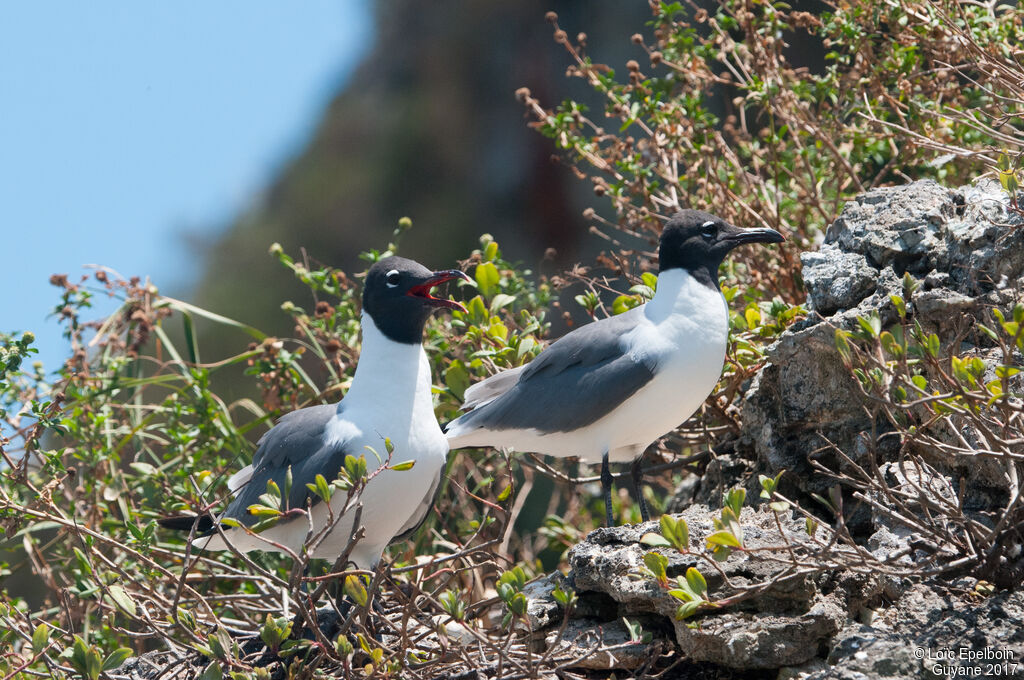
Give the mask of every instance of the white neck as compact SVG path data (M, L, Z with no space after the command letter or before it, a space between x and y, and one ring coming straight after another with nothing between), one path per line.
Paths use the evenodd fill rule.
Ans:
M371 316L365 313L362 316L362 345L358 364L350 387L343 403L344 407L365 405L370 408L382 408L391 413L409 413L427 406L433 418L431 395L431 384L429 364L421 344L399 343L388 338L378 329Z
M654 298L644 306L644 314L652 323L660 323L676 315L682 314L695 320L703 319L717 327L724 322L727 329L728 317L727 307L720 290L711 288L703 284L682 268L673 268L659 274L656 292Z

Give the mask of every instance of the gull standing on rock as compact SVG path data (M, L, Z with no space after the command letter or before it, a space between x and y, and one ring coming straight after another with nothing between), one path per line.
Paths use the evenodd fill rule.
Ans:
M366 531L351 552L348 560L363 569L375 569L387 544L415 530L427 516L440 485L449 447L433 412L430 365L421 343L426 321L436 308L464 308L456 302L431 296L431 288L451 279L469 279L461 270L431 271L412 260L392 256L375 263L367 273L363 294L362 345L358 364L348 392L340 403L308 407L285 414L260 440L251 464L232 476L227 484L235 497L217 521L229 518L249 527L262 518L250 512L272 479L283 492L289 469L292 476L290 492L283 500L291 510L276 524L255 535L240 527L215 526L212 516L164 518L162 526L189 531L198 521L197 530L203 533L192 544L205 550L226 550L229 544L239 551L264 550L281 551L275 543L298 554L306 540L311 520L314 536L328 526L331 513L337 522L312 548L311 557L334 560L344 553L357 527L353 526L355 507L346 507L347 493L335 491L328 505L307 488L320 474L329 482L337 478L347 456L366 456L369 480L353 502L361 505L360 524ZM404 463L414 463L413 470L389 469ZM394 450L389 461L384 438L389 439Z
M527 365L500 372L470 387L465 393L464 414L444 427L452 449L488 446L560 457L576 457L587 463L601 463L601 478L608 525L613 525L609 462L632 462L632 477L643 520L649 517L640 489L642 455L649 445L687 420L712 392L722 372L729 333L728 307L718 285L718 268L732 249L745 243L781 243L785 238L772 228L740 229L707 212L683 209L665 223L659 246L659 276L654 299L627 312L581 326L555 341Z

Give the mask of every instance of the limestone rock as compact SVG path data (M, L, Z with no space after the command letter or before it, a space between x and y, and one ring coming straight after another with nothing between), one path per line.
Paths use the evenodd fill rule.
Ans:
M675 642L688 659L699 662L710 662L732 668L775 668L807 662L843 626L849 606L856 608L868 590L873 597L878 589L870 577L847 575L847 579L800 577L779 579L764 590L720 612L709 611L690 619L676 621L675 613L681 603L649 577L641 577L644 553L654 550L668 558L667 574L670 580L685 573L689 567L697 567L706 578L712 598L720 598L729 592L723 577L696 556L671 549L652 548L639 542L645 533L658 530L654 522L639 525L597 529L569 552L570 576L581 595L588 590L605 594L618 604L617 616L660 615L674 624ZM719 565L731 585L738 589L770 581L783 569L780 561L759 555L758 549L784 545L773 515L766 507L756 511L746 507L740 517L747 552L736 552ZM702 546L707 536L715 530L712 520L719 512L703 505L694 505L680 515L689 525L691 545ZM782 515L780 519L785 538L798 549L808 541L803 521Z
M555 646L559 657L569 657L568 667L597 670L619 669L630 670L636 669L653 660L669 645L662 639L654 639L633 641L623 619L604 622L593 619L572 619L563 631L556 630L547 634L546 643L548 647ZM658 625L647 621L640 621L641 624Z
M834 347L835 328L854 329L857 317L878 311L884 326L897 320L889 296L902 293L902 277L907 273L920 285L913 299L914 318L948 342L993 305L1009 305L1024 286L1024 219L1010 211L1000 185L991 181L949 190L932 181L919 181L903 186L874 189L849 202L827 232L820 251L802 254L803 276L808 292L809 319L794 325L767 351L768 363L751 382L742 404L740 448L754 455L766 475L788 469L784 490L822 494L833 482L815 473L807 460L817 454L832 469L842 469L841 459L828 453L830 443L849 455L858 454L858 438L873 428L857 389ZM955 471L950 460L950 471L965 474L973 486L989 487L1000 484L998 465L973 465ZM847 519L857 530L871 530L867 511ZM883 433L886 424L874 423ZM893 451L881 450L883 459ZM853 503L846 510L858 510Z

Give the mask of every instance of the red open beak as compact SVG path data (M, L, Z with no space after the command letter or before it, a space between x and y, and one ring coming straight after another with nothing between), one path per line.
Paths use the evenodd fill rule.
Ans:
M431 293L432 288L448 281L461 278L467 281L471 281L470 277L461 270L449 270L435 271L430 278L420 284L410 288L406 295L425 299L435 306L456 309L466 312L466 308L458 302L451 300L434 297Z

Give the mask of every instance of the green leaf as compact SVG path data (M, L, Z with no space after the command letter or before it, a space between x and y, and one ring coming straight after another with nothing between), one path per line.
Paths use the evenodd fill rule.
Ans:
M735 535L731 531L725 530L720 530L709 535L706 540L710 549L712 546L722 546L736 548L742 547L742 545Z
M211 661L204 670L198 677L198 680L222 680L223 672L221 665L215 661Z
M744 311L744 319L748 329L754 329L760 324L761 318L761 314L759 309L755 303L750 303Z
M552 595L563 608L567 608L571 606L576 602L577 598L575 591L570 588L563 589L562 586L558 586L552 591Z
M70 657L73 666L83 675L87 675L87 660L89 648L83 639L79 635L74 635L73 640Z
M904 300L908 301L912 299L913 294L919 286L919 283L911 276L909 272L905 272L902 280L903 296Z
M746 491L741 488L736 488L729 491L726 495L724 506L732 510L736 518L739 518L745 498Z
M158 469L153 465L143 462L133 462L128 465L130 469L140 475L145 477L154 475L158 473Z
M669 595L678 599L684 602L689 602L698 599L695 593L690 588L683 580L680 584L681 588L670 589L667 591Z
M668 559L659 553L651 551L644 554L642 559L647 568L661 584L667 581L666 571L668 563Z
M397 471L407 471L413 469L416 462L415 460L409 460L390 466L392 470Z
M518 616L526 614L528 602L524 594L520 592L515 594L510 600L508 606L512 613Z
M689 548L689 535L688 526L684 518L676 519L669 515L663 515L659 521L662 534L671 544L675 549L681 552L686 552Z
M182 313L183 331L189 362L193 364L200 364L197 338L191 314L184 312Z
M475 326L483 323L489 318L487 308L481 296L477 295L472 298L466 305L468 316L470 320Z
M345 577L344 586L344 593L348 596L361 607L365 607L369 601L369 596L365 586L361 578L356 575L351 574Z
M366 462L365 455L361 455L358 459L349 454L345 459L345 467L350 479L357 482L363 479L366 475L366 471L367 467Z
M110 653L102 664L102 670L106 672L114 670L120 667L133 653L132 649L121 647Z
M906 304L904 300L901 296L895 295L891 295L890 300L897 312L901 319L906 317Z
M617 315L621 314L640 305L642 301L633 295L620 295L613 301L612 308L612 314Z
M848 339L848 332L838 328L835 331L835 346L841 357L845 360L849 360L851 352L851 348Z
M900 357L903 353L903 346L897 342L893 334L888 331L883 331L879 337L883 349L889 354L895 357Z
M46 648L49 643L51 631L50 626L45 623L40 623L36 628L32 636L32 648L35 655L41 654Z
M1021 369L1008 365L1000 365L995 368L995 373L998 378L1003 379L1011 377L1019 373Z
M102 670L103 663L99 651L92 647L87 655L86 660L86 676L92 680L97 680Z
M257 516L267 516L278 517L284 515L279 509L260 504L254 504L247 507L247 510L250 515Z
M881 322L877 312L872 312L867 318L858 316L856 321L864 333L866 337L877 337L881 329Z
M464 399L465 390L470 386L470 375L464 363L457 359L452 361L444 374L445 383L449 390L460 400Z
M672 543L670 541L660 534L649 532L641 536L640 543L646 545L653 547L672 547Z
M698 610L702 603L696 599L682 604L676 611L675 616L677 620L681 620L690 617Z
M91 576L93 572L86 555L77 547L73 547L73 551L77 562L82 572L86 575Z
M135 603L122 586L116 585L110 585L107 590L117 606L130 615L135 616L137 612Z
M498 502L503 502L507 500L510 496L513 488L511 484L505 486L503 490L499 494L497 498Z
M503 308L515 302L515 296L503 293L499 293L493 296L489 309L490 313L494 315Z
M160 307L167 306L173 309L177 309L183 313L189 313L194 314L223 325L236 328L243 331L260 342L268 336L262 332L255 328L201 308L179 300L165 296L161 296L156 306Z
M490 297L495 292L500 280L500 275L496 267L493 262L488 261L480 264L476 267L475 274L475 279L481 292L484 297Z
M695 567L689 567L686 573L686 580L692 592L702 599L705 599L704 595L707 591L707 582L701 573Z

